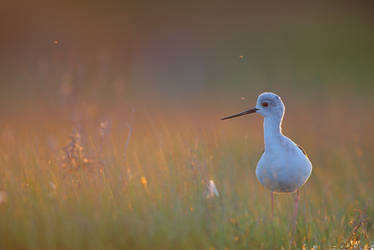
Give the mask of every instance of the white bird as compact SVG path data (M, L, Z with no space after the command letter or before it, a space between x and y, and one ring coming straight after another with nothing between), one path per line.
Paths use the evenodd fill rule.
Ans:
M272 216L274 207L273 193L291 193L296 192L295 200L294 221L294 230L296 224L299 196L299 190L306 182L310 176L312 171L312 165L304 150L290 139L282 134L282 130L281 126L285 110L285 107L280 97L274 93L266 92L258 96L256 107L232 116L221 118L224 120L252 113L260 113L264 118L264 139L265 149L257 165L256 171L256 175L261 184L271 190Z

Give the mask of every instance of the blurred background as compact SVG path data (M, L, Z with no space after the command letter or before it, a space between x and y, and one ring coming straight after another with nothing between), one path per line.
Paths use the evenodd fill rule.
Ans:
M347 102L354 102L358 99L373 99L374 59L373 5L371 1L315 1L308 3L296 1L234 2L220 1L104 1L3 1L0 11L0 110L2 116L38 106L40 112L46 109L53 110L69 103L69 109L83 102L91 103L111 109L121 104L136 107L138 103L162 109L173 107L183 110L212 106L219 110L230 103L244 107L253 105L257 95L263 91L273 91L288 99L300 94L299 98L315 101L344 96L348 96Z

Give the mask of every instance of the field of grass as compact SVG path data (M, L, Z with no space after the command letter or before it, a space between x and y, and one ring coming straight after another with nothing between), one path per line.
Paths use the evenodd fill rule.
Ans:
M203 109L178 110L171 107L166 111L141 108L124 114L119 107L106 116L105 109L82 103L78 109L79 119L72 123L62 108L51 112L39 112L31 107L25 107L24 113L2 120L0 139L0 249L290 249L316 249L367 248L374 243L374 143L372 103L369 99L336 97L315 102L310 99L292 96L285 97L286 111L283 132L305 148L313 164L313 173L307 184L302 188L298 223L294 236L290 227L293 205L292 195L275 195L275 216L271 219L270 194L256 179L255 168L263 149L262 119L256 115L220 122L220 117L251 106L256 100L247 98L246 103L221 107L210 105ZM213 179L220 196L206 199L206 184Z

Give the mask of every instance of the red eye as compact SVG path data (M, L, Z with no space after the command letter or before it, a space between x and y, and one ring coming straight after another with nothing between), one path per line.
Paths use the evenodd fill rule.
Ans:
M268 103L267 102L263 102L262 105L263 107L267 107L268 105Z

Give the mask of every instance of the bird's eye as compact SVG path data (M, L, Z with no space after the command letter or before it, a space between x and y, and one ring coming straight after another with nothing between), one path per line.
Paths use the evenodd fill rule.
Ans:
M263 107L267 107L268 105L268 103L267 102L263 102L262 105Z

